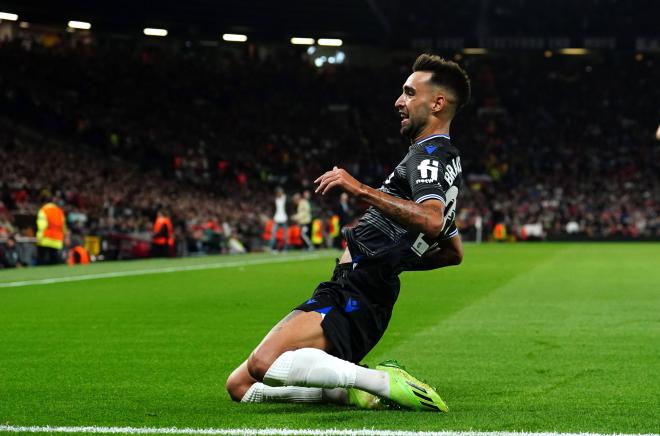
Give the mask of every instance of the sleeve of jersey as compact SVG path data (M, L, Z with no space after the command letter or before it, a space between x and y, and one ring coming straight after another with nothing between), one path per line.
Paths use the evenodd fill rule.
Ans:
M438 200L445 204L446 202L445 192L444 170L447 158L444 153L437 151L431 154L426 153L422 151L415 151L406 162L408 179L411 189L413 202L420 203L432 199Z

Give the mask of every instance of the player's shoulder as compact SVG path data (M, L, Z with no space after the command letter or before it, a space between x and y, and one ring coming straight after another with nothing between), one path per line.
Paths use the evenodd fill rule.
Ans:
M452 144L449 135L439 134L438 135L434 135L421 139L410 146L409 153L413 155L430 156L446 159L452 159L460 154L459 150Z

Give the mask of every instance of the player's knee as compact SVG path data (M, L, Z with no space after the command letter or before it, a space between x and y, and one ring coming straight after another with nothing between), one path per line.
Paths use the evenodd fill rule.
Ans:
M458 265L462 263L463 257L463 250L461 249L455 253L454 261L454 265Z
M259 381L263 381L264 376L272 364L278 356L274 355L270 353L259 350L253 352L248 359L247 364L248 371L253 378Z
M232 373L228 378L226 382L226 388L232 400L237 401L241 401L241 400L251 385L240 378L239 376L234 373Z
M451 248L453 253L452 260L452 264L454 265L458 265L462 263L463 257L463 249L462 245L460 246Z

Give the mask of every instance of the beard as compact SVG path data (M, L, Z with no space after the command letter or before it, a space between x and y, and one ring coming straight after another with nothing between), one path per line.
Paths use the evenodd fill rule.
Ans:
M408 122L400 128L401 135L409 139L413 139L418 136L418 134L422 131L425 126L425 122L419 122L412 118L407 118Z

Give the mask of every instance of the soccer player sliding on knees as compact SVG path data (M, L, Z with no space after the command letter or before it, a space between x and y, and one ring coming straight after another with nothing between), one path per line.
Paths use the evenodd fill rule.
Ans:
M459 152L450 142L450 124L459 109L470 99L470 81L464 70L455 63L433 55L423 54L417 58L395 104L401 118L401 134L410 139L411 144L406 155L378 190L364 185L343 169L335 167L315 180L317 194L323 195L333 189L340 189L371 205L354 229L342 229L347 246L329 281L320 283L309 300L298 306L273 328L250 355L228 378L226 387L233 400L245 402L336 402L366 408L377 408L387 404L409 409L447 412L448 408L434 388L414 377L394 361L383 362L372 370L358 365L385 333L400 287L399 274L404 271L422 271L460 264L463 254L462 243L454 222L457 198L462 182Z

